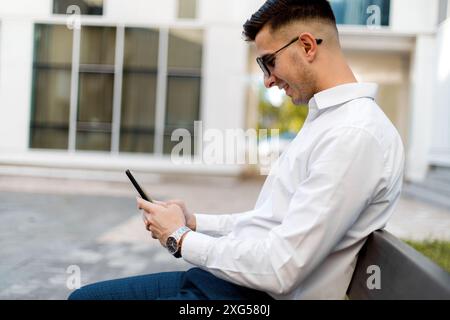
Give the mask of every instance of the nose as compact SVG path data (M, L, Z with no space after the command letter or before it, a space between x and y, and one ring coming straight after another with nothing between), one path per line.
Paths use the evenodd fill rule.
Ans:
M270 88L275 85L276 81L275 82L275 78L273 74L269 75L271 76L264 76L264 83L265 87L269 89Z

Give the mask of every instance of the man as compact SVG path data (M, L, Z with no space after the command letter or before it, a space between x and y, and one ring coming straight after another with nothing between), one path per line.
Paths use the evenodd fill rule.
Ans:
M153 204L138 198L138 208L145 210L147 229L173 254L198 267L185 272L164 273L112 281L88 286L74 293L71 298L198 299L344 299L354 269L358 253L370 233L385 226L393 211L401 190L404 159L402 143L396 130L374 101L377 88L376 84L358 83L345 60L341 50L334 15L327 0L269 0L244 24L244 34L248 41L254 41L259 57L257 61L263 71L265 87L279 86L296 104L309 103L309 113L303 128L278 160L263 187L254 209L245 213L229 215L213 215L191 214L180 200Z

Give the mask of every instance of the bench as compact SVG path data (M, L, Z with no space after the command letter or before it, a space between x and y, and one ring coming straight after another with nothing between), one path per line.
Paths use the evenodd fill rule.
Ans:
M450 274L441 268L429 259L388 232L381 230L371 234L360 252L352 279L347 292L349 300L385 300L422 299L450 299Z

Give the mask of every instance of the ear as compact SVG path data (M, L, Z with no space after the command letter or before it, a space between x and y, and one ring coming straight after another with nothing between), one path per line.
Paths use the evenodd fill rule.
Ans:
M310 33L306 32L299 35L299 43L303 46L304 50L307 59L311 62L315 59L317 52L317 45L316 38Z

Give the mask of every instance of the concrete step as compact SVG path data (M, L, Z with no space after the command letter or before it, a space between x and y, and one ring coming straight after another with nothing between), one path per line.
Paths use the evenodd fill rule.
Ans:
M436 206L444 208L450 211L450 196L446 192L442 190L438 192L432 189L428 186L423 184L405 184L403 188L403 195L408 197L426 202Z
M415 183L415 185L427 190L432 191L438 194L440 194L446 196L450 198L450 181L439 180L432 178L428 178L423 182L419 183Z
M442 181L449 183L450 183L450 168L439 167L435 167L430 170L427 175L427 179L437 180Z

